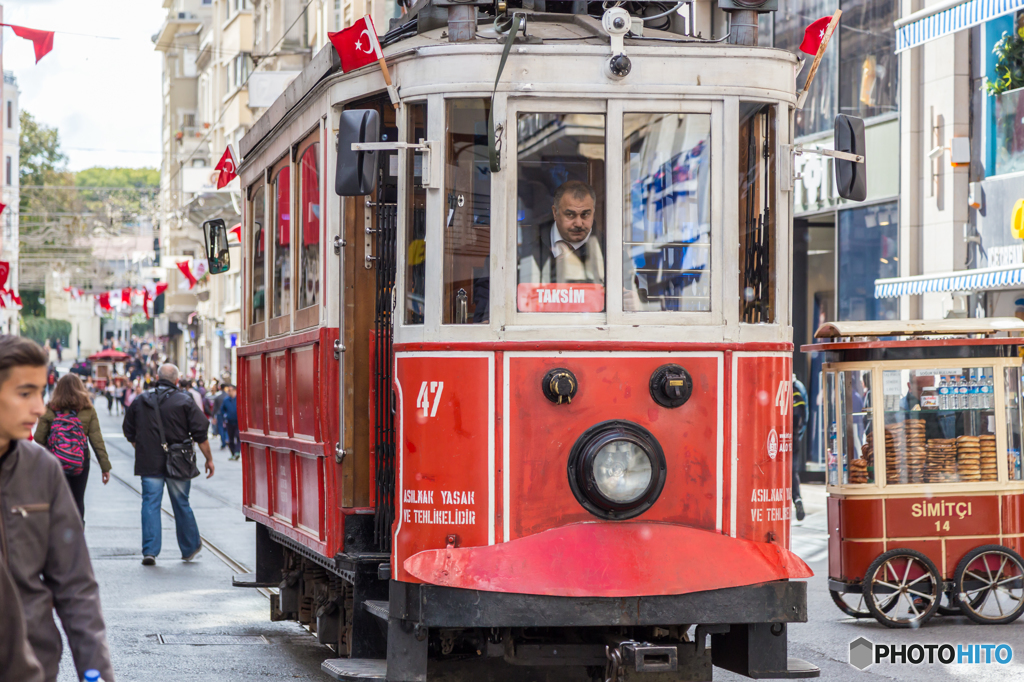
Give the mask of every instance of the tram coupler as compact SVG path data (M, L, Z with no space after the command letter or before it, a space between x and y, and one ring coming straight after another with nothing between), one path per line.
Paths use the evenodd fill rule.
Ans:
M685 642L674 645L654 644L632 640L627 640L614 645L605 646L606 667L604 679L614 682L628 682L632 680L647 682L672 682L706 680L712 679L711 652L697 647L695 643Z

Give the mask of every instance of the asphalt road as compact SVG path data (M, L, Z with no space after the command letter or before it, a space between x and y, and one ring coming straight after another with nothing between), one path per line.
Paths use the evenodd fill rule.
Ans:
M296 623L270 623L268 600L257 591L230 587L231 568L206 549L193 565L180 562L172 520L163 518L163 551L155 568L141 567L140 499L136 493L115 479L103 487L97 466L93 465L87 492L86 533L100 586L117 680L230 682L255 679L292 680L326 680L319 663L332 654ZM907 680L1024 680L1024 618L1009 626L978 626L961 617L937 617L919 630L890 630L873 621L848 618L833 605L827 589L827 537L824 487L804 484L803 494L808 515L804 522L793 522L792 549L809 563L816 575L808 581L809 621L789 628L790 654L821 667L823 680L854 680L888 678ZM255 556L255 529L241 514L241 470L238 462L228 462L228 452L214 448L217 471L213 479L195 478L191 498L202 535L250 570ZM862 636L877 644L1011 644L1015 657L1009 665L906 665L876 664L861 672L847 663L850 642ZM120 430L121 416L108 416L105 404L98 404L104 435L115 473L138 490L140 480L132 475L133 456ZM59 682L74 682L74 672L67 653ZM715 668L715 680L748 679Z

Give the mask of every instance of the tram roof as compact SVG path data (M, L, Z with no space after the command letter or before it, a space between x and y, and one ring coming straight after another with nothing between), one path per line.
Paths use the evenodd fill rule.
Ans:
M815 333L815 338L826 339L864 337L918 336L939 336L980 334L991 335L1004 332L1024 332L1024 321L1017 318L999 317L1001 318L977 318L922 320L841 321L824 323Z
M396 24L380 38L384 57L390 60L429 47L448 47L455 50L465 46L491 45L499 48L506 34L495 31L492 16L479 15L475 40L451 44L447 39L447 25L436 16L437 7L433 7L434 0L421 0L400 23ZM313 58L277 99L254 123L239 143L239 152L243 160L287 118L290 112L323 80L342 73L338 52L328 43ZM515 8L527 16L526 41L523 46L538 45L608 46L609 38L601 27L601 19L584 14L544 12ZM626 37L625 46L635 48L715 48L723 50L760 50L772 48L733 45L717 40L704 40L666 31L645 27L642 37ZM353 78L363 75L369 70L356 70L350 73ZM778 51L788 56L788 52Z

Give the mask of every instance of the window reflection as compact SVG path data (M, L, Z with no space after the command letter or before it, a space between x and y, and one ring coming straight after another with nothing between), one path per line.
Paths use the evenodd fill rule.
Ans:
M840 113L866 118L897 111L898 57L895 53L895 29L893 23L898 17L898 6L896 0L844 0L842 20L838 26L839 48L842 58L839 69L840 97Z
M521 114L518 121L518 199L517 214L518 276L517 306L520 312L603 312L605 303L604 288L604 230L603 212L605 116L601 114Z
M892 202L862 208L846 209L839 212L839 258L838 295L840 320L878 320L898 318L898 298L875 298L874 283L876 279L896 277L899 272L898 203Z
M624 169L623 275L624 279L623 308L627 311L711 311L710 294L710 116L706 114L640 114L626 113L623 120L625 140L623 157Z
M774 205L775 181L774 166L775 152L775 108L769 105L743 102L740 106L739 155L739 203L741 320L746 323L759 324L772 323L774 319L775 285L775 216Z
M251 323L263 322L265 318L265 240L264 230L265 210L265 188L262 184L254 193L252 204L252 245L253 251L252 284L250 290L252 294L252 306Z
M408 152L407 174L406 229L405 238L406 248L405 299L405 324L424 324L425 283L426 225L426 190L423 184L422 154ZM414 143L427 137L427 105L423 103L408 104L407 142Z
M279 317L291 313L291 251L290 246L291 227L290 204L290 168L286 166L279 170L274 180L273 210L272 217L274 224L274 256L272 317Z
M318 156L319 143L314 143L306 149L301 158L299 170L299 182L300 214L302 241L300 261L300 285L298 309L316 305L319 299L320 283L320 237L321 211Z

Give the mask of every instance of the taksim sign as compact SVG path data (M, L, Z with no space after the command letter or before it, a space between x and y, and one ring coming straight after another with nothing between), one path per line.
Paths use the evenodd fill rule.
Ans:
M237 177L218 191L217 186L219 171L212 167L193 167L182 169L182 191L190 193L202 193L239 191L239 181Z

